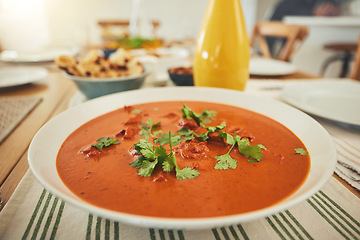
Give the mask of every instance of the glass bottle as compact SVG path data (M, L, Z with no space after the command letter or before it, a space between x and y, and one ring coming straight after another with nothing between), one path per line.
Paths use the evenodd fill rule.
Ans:
M250 48L243 14L240 0L209 0L197 42L194 58L194 80L195 86L201 86L225 88L234 89L243 91L246 87L246 83L249 77L249 70Z

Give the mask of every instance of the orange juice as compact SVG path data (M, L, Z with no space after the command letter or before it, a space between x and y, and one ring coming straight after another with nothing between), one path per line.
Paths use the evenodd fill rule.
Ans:
M246 87L246 83L249 77L249 66L250 50L248 38L240 0L209 0L200 31L195 51L194 64L194 80L195 86L203 86L225 88L234 89L243 91Z

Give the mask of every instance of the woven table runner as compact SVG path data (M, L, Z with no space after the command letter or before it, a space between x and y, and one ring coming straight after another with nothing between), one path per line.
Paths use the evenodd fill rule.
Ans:
M128 225L96 216L75 207L60 200L47 191L39 184L30 171L28 171L11 199L0 213L0 239L4 240L25 239L108 239L135 240L198 240L273 239L319 239L323 240L340 239L360 239L360 199L351 193L333 177L317 194L307 200L287 210L256 221L234 225L201 230L162 229L146 228Z
M0 144L16 127L35 107L39 103L41 99L40 97L0 97Z

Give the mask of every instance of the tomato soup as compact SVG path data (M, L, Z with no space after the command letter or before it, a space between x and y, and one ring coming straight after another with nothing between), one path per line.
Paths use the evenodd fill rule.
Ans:
M140 104L122 108L98 117L82 125L67 138L60 148L56 163L59 176L68 188L81 199L99 207L126 213L157 217L184 218L200 218L233 215L266 208L282 201L298 190L307 178L310 168L310 158L303 143L288 129L278 122L257 113L233 106L207 102L187 101L171 101Z

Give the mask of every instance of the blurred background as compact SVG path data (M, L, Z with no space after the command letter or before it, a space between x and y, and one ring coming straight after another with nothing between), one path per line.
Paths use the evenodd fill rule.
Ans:
M3 49L16 49L14 50L35 48L47 44L61 45L70 43L85 44L96 44L101 42L101 30L97 22L100 20L130 19L134 7L133 6L135 1L127 0L94 0L90 1L82 0L71 1L55 0L0 0L0 42ZM180 40L186 38L196 38L200 27L202 18L207 4L207 0L183 0L179 1L175 0L149 0L145 1L141 1L141 8L143 18L154 19L162 23L158 30L158 36L165 39L171 39ZM246 19L248 31L250 32L255 21L262 18L266 12L277 0L242 0L244 14Z
M156 32L158 38L167 40L182 41L186 39L196 39L207 3L207 0L116 0L94 0L90 1L82 0L71 1L55 0L0 0L0 45L2 50L30 51L40 49L49 46L73 46L81 49L87 46L95 46L101 44L103 35L102 29L97 22L102 21L130 19L136 14L145 22L152 20L157 20L160 24ZM333 53L323 49L323 45L330 40L355 42L360 32L360 0L327 0L340 6L334 14L321 10L315 12L314 7L325 1L313 0L295 0L283 1L295 7L291 10L288 6L289 12L276 12L281 0L241 0L246 23L247 30L250 35L255 23L262 20L281 20L289 23L306 25L310 28L309 35L303 47L303 51L299 51L292 59L299 69L315 74L319 74L321 65ZM332 22L327 19L310 19L285 18L296 15L307 16L330 16L336 20ZM317 55L320 59L315 63L303 60L310 54ZM149 33L143 28L141 35L145 36ZM308 7L303 11L298 11L303 8Z

